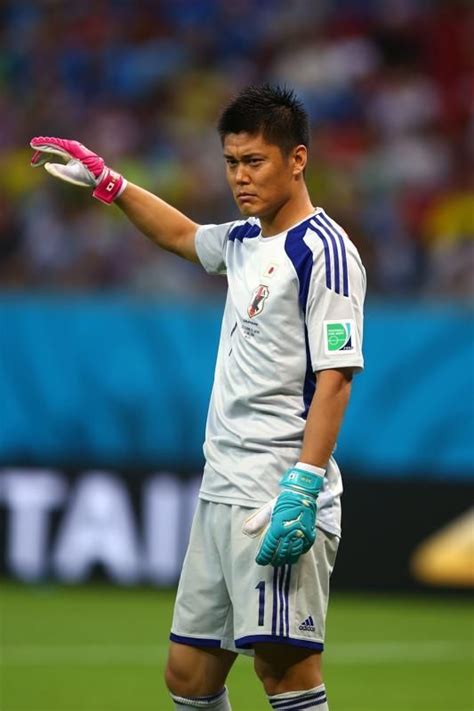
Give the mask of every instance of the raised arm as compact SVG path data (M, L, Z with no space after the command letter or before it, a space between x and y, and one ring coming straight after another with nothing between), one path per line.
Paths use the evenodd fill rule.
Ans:
M195 235L198 225L179 211L155 195L136 185L128 183L121 195L116 199L116 203L129 219L142 233L159 246L193 262L199 262L195 247Z
M198 225L179 211L156 196L140 187L127 182L123 177L106 166L103 159L77 141L52 137L36 137L29 143L35 151L31 161L33 167L44 166L47 171L55 177L75 185L93 188L92 195L108 205L115 201L133 224L150 239L161 247L193 262L198 262L195 246L195 235ZM51 156L56 160L60 159L62 163L50 162Z

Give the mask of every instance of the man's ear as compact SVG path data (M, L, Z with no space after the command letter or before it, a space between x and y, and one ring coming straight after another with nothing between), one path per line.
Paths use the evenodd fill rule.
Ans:
M293 160L293 173L295 177L296 177L303 173L305 168L307 164L308 156L307 147L302 144L297 146L293 150L292 154Z

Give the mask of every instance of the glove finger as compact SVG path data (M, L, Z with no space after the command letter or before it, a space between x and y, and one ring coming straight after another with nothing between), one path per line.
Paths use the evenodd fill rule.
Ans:
M287 564L296 562L303 552L305 552L304 547L307 541L303 538L295 533L286 536L277 538L273 536L270 528L265 535L255 561L261 565L266 565L270 564L275 567L279 567ZM307 549L312 545L309 544Z
M272 560L272 564L276 567L288 564L296 563L297 561L304 551L304 539L293 535L285 538L280 541Z
M257 564L263 566L268 565L272 563L273 555L273 550L268 547L265 547L258 551L255 560Z
M303 540L302 538L302 552L305 553L314 545L316 538L316 529L315 527L311 533L312 534L307 534Z
M59 157L66 161L70 160L72 157L68 152L58 146L40 145L34 145L30 142L31 147L36 150L31 159L31 165L34 167L44 164L52 154L53 155Z
M35 152L32 157L30 163L31 167L39 167L44 165L49 159L49 155L44 153L40 151L35 151Z
M289 549L288 554L288 560L287 562L292 564L297 562L303 553L305 552L302 540L300 539L297 541L293 542Z
M273 558L272 552L266 549L263 549L258 552L256 556L255 561L258 565L263 566L269 565L272 561L272 556Z
M275 552L278 546L278 542L275 537L271 533L269 529L266 533L262 538L260 545L255 558L257 564L262 565L267 565L271 563Z
M289 553L291 546L291 540L286 537L279 539L279 540L275 548L271 563L275 567L279 567L285 565L290 562L290 558Z
M49 173L55 177L72 184L84 187L95 187L97 183L95 179L82 163L73 160L66 165L46 162L44 166Z
M312 541L306 539L302 544L301 553L305 553L309 551L312 547L314 543L314 540Z

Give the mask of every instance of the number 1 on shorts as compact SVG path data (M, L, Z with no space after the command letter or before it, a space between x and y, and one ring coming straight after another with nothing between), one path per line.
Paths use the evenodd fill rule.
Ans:
M264 626L264 619L265 597L265 581L261 581L257 584L255 589L259 589L259 595L258 618L258 626Z

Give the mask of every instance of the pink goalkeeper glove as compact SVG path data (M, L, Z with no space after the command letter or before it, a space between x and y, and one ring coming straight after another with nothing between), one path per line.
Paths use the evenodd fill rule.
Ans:
M123 177L106 166L103 159L77 141L53 137L34 137L29 144L35 151L30 163L34 167L44 165L45 169L55 177L73 184L86 187L93 187L93 196L106 204L112 203L125 189L127 182ZM47 161L50 155L59 157L66 163L52 163Z

